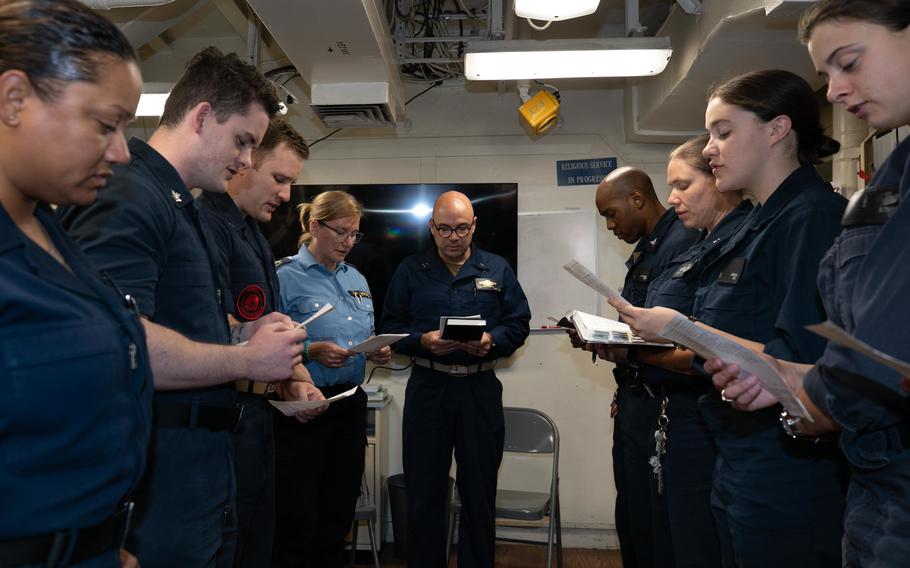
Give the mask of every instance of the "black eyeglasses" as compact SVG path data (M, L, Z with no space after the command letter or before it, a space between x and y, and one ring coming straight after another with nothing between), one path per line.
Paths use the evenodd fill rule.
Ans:
M467 236L474 224L463 224L453 228L445 225L437 226L433 220L430 221L432 225L441 238L449 238L453 232L460 238L463 238Z
M365 233L358 231L349 232L333 227L318 219L317 223L322 226L329 229L335 233L338 240L343 241L351 238L355 244L361 241Z

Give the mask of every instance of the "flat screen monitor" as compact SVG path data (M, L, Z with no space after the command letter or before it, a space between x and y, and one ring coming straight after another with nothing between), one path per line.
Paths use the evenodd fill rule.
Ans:
M276 210L271 221L262 226L276 259L296 254L301 231L297 205L310 201L319 193L330 190L341 190L350 193L363 205L364 211L360 227L365 236L351 251L346 260L364 274L370 287L374 302L377 328L380 321L382 306L389 283L396 268L405 257L434 246L428 223L434 202L439 195L450 190L460 191L471 199L478 220L473 242L481 248L504 257L517 274L517 183L477 183L473 184L372 184L350 185L295 185L292 190L291 199Z

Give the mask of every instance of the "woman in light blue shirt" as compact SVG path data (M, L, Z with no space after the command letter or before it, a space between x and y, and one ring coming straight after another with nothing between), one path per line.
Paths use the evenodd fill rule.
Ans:
M307 326L308 338L304 345L304 362L315 383L327 398L350 389L362 383L366 360L382 365L390 359L390 348L366 354L353 353L348 349L374 334L373 303L366 280L358 270L343 261L363 235L359 230L362 207L351 195L340 191L326 191L300 208L302 232L298 254L280 261L277 273L280 286L279 310L297 321L303 321L329 303L335 308ZM363 472L366 441L366 394L359 388L356 394L334 403L319 417L305 424L276 413L277 524L273 566L341 567L345 538L351 527Z

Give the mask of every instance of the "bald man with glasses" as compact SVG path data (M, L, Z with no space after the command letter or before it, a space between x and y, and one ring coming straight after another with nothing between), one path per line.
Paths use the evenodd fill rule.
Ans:
M457 486L463 504L459 530L459 567L494 567L495 499L498 468L502 458L504 435L502 385L493 371L497 358L511 356L524 342L529 333L530 308L514 272L505 259L482 250L471 244L477 222L470 199L454 190L438 197L428 224L436 247L406 258L394 273L385 299L381 327L384 333L409 333L393 347L397 353L411 356L415 363L407 386L403 420L403 459L408 507L408 533L408 565L423 568L439 568L449 565L445 557L447 490L453 448L458 465ZM481 338L473 341L443 340L438 326L441 316L468 316L478 314L487 322Z

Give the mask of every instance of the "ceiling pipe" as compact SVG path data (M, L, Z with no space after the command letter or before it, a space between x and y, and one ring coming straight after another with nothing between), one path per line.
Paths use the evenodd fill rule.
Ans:
M175 0L79 0L84 4L93 9L109 10L117 8L140 7L158 6L173 2Z
M640 21L639 0L625 0L625 37L642 37L647 29L641 25Z

